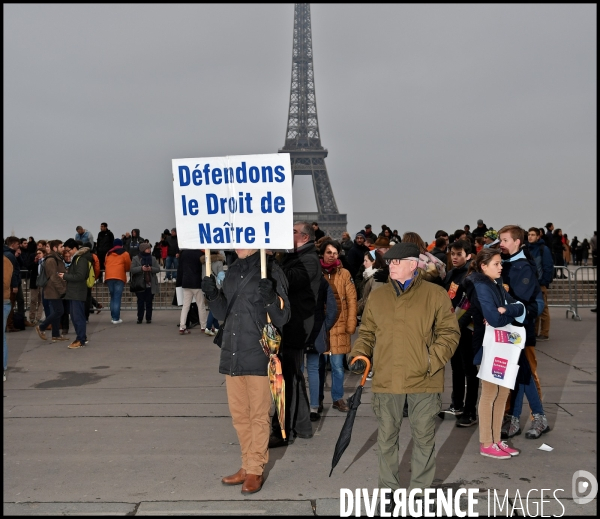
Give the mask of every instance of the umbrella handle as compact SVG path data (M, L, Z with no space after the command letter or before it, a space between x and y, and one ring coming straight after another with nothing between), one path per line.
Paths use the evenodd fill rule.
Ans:
M352 366L356 360L361 360L365 361L366 365L366 368L363 374L360 386L364 386L367 377L371 367L371 362L368 358L368 357L361 355L360 355L353 358L352 361L349 366Z

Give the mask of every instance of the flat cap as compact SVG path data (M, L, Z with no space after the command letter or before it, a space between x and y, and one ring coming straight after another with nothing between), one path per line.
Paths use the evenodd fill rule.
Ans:
M384 259L406 259L410 258L413 259L418 260L420 253L418 246L413 243L402 242L395 245L388 250L383 256Z

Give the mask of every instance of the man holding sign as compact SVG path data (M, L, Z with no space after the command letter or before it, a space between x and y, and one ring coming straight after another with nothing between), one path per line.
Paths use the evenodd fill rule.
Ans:
M228 269L221 290L217 289L215 277L203 277L202 287L214 317L221 321L221 351L219 371L226 375L227 396L234 426L238 435L242 456L241 468L237 473L222 479L224 485L242 485L242 494L258 492L262 488L264 467L268 460L271 396L268 374L268 359L259 342L267 317L280 331L290 318L290 306L287 294L288 283L280 267L273 263L262 280L259 249L291 249L293 245L292 175L289 154L272 154L203 158L177 159L172 161L175 211L180 248L205 249L208 259L211 249L235 249L238 259Z
M281 269L273 262L266 279L261 279L260 256L257 249L236 249L238 259L228 269L221 290L217 289L215 277L203 277L202 288L208 299L210 309L218 320L223 322L219 372L225 374L228 403L241 448L242 464L238 472L221 480L224 485L242 485L242 494L251 494L259 491L263 483L263 471L268 459L268 448L271 425L270 412L272 398L267 374L268 360L259 342L267 315L280 331L290 318L290 306L287 294L288 283Z

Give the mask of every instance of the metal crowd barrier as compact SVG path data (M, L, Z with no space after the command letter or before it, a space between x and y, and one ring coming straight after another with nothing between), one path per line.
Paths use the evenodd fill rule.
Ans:
M158 279L158 292L154 295L153 304L153 310L181 310L181 307L172 304L175 296L175 282L177 269L161 269L157 275ZM103 305L103 311L109 311L110 296L108 284L102 281L103 279L104 271L102 271L92 290L92 296L94 300ZM137 296L129 290L130 273L127 273L127 282L123 290L121 301L121 310L137 310Z
M180 311L181 307L173 304L175 293L175 280L178 269L165 269L161 268L158 274L158 293L154 295L153 306L153 310L176 310ZM92 298L103 306L101 311L109 311L110 297L108 285L103 281L104 271L101 272L92 290ZM129 289L129 284L130 274L127 273L127 282L123 290L121 302L121 310L137 310L137 297ZM29 271L25 270L21 270L22 287L25 309L29 308L31 299L30 292Z
M572 272L565 266L554 267L554 279L547 291L547 301L549 307L561 307L566 308L566 316L568 317L570 313L574 314L573 297L574 292L573 287L573 281Z
M573 318L581 321L581 317L578 313L578 308L595 308L597 305L597 267L593 266L583 266L575 269L573 275L575 280L574 285L574 313Z
M571 313L571 319L581 320L581 316L578 311L581 308L592 308L597 306L597 267L589 266L576 267L572 270L565 266L559 266L554 268L556 276L547 291L548 307L562 307L567 308L566 313L567 319Z

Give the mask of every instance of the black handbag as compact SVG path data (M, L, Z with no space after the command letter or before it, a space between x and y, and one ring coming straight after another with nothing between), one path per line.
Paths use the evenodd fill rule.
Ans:
M144 280L144 276L142 272L141 276L140 274L132 275L130 281L130 291L133 293L145 291L146 287L146 284Z
M229 303L227 308L225 317L219 328L219 329L212 342L217 345L220 349L222 344L223 332L227 318L238 295L240 292L254 275L254 273L247 276L238 287L238 288L232 297Z

